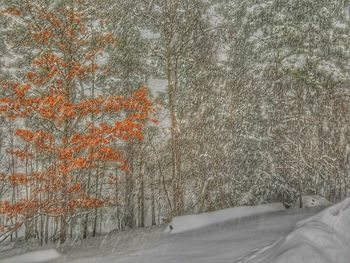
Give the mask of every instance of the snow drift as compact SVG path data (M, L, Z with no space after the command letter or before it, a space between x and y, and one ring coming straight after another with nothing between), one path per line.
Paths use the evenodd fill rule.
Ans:
M273 244L263 248L259 251L248 256L239 261L241 263L314 263L350 263L350 197L341 202L324 210L317 214L307 219L298 222L292 232L285 237L280 239Z
M284 206L280 203L271 203L273 204L268 204L256 206L248 206L236 207L222 210L194 215L190 215L175 217L169 225L169 226L165 232L178 233L219 223L234 219L255 215L263 213L281 211L285 210Z
M1 260L0 262L3 263L32 263L45 262L59 258L61 255L54 249L50 249L46 250L36 251L26 253L9 258Z
M308 195L302 197L302 206L303 208L320 207L326 207L331 205L332 203L323 197L322 197L318 195ZM300 201L298 198L295 204L295 207L298 207L300 203Z

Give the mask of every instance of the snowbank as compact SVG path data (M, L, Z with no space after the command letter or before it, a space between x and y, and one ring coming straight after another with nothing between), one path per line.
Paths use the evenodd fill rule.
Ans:
M167 232L178 233L202 227L209 225L218 223L234 219L253 215L263 213L270 212L281 211L285 210L284 206L280 203L273 203L271 204L262 205L256 206L245 206L232 208L211 212L194 215L190 215L177 217L173 218L173 219L166 231Z
M5 251L12 250L14 248L15 244L12 242L8 242L10 243L1 244L0 249L0 253Z
M305 220L299 221L293 231L285 237L280 239L270 246L263 248L259 251L242 259L239 263L317 263L350 263L350 197L343 201L322 211L319 213Z
M8 258L3 259L2 258L1 263L33 263L44 262L59 258L61 255L54 249L48 249L50 250L46 250L30 252L20 255Z
M309 196L303 196L302 199L302 206L303 208L318 207L324 207L329 206L332 204L328 200L318 195L311 195ZM295 204L295 207L299 207L299 198Z

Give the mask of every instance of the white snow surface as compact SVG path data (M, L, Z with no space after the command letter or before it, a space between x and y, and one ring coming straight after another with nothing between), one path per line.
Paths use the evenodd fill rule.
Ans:
M172 231L169 226L165 232L175 233L179 233L202 227L235 219L263 213L281 211L285 210L284 206L280 203L273 203L271 204L267 204L256 206L243 206L226 209L212 212L198 214L194 215L190 215L175 217L170 224L172 227Z
M274 243L263 248L259 251L255 252L248 256L241 259L240 263L350 263L350 197L341 202L324 210L317 214L307 219L299 221L296 225L294 230L286 236L279 239Z
M315 207L323 207L330 206L331 204L331 202L330 202L326 199L325 198L318 195L310 195L306 196L303 196L302 199L302 207L306 208ZM299 198L295 204L296 207L300 206L299 205Z
M36 251L26 253L9 258L1 260L0 261L2 263L30 263L45 262L59 258L61 255L54 249L50 249L46 250Z
M177 263L181 262L192 263L303 263L350 263L350 198L342 202L319 212L321 208L316 207L310 208L282 210L282 204L272 204L253 207L239 207L210 213L174 218L174 229L172 233L166 233L165 226L161 226L124 231L85 240L68 243L58 249L60 254L55 250L49 250L26 253L17 257L22 248L17 248L10 252L0 252L0 263L9 263L45 262L56 263L166 263ZM175 233L176 228L181 232ZM52 258L47 256L51 254Z

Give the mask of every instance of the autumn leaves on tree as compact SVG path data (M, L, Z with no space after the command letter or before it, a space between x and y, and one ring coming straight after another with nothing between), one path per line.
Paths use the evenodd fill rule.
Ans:
M102 63L105 47L118 43L111 34L98 32L100 27L98 21L90 21L81 5L81 1L75 0L52 6L52 10L46 10L36 4L28 3L20 7L10 6L3 13L13 17L26 27L27 35L22 45L34 52L31 68L21 82L5 79L1 81L1 87L6 95L0 99L0 110L2 115L22 127L25 122L27 128L18 128L14 133L21 143L19 148L8 149L23 165L23 170L15 173L2 174L0 179L15 188L21 189L26 193L25 198L11 202L4 201L0 203L0 213L6 215L7 221L1 227L1 233L9 233L23 226L30 232L31 224L35 219L46 220L53 220L57 223L56 230L62 243L66 240L70 220L92 209L118 203L107 195L96 195L91 189L91 176L97 180L102 177L114 177L99 168L103 166L118 167L122 170L128 170L128 164L119 145L124 141L142 140L142 132L153 111L152 103L148 98L147 89L143 86L129 97L100 94L94 91L91 95L84 92L84 88L94 82L99 76L108 77L109 69ZM45 234L45 226L40 233Z

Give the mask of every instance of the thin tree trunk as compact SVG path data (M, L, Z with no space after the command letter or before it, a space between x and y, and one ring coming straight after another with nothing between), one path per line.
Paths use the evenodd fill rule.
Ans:
M152 181L151 184L151 222L152 226L156 225L156 218L155 209L156 211L155 204L155 194L154 181Z
M99 186L100 173L99 168L99 162L97 162L97 166L95 188L95 194L96 200L99 196L99 190L98 192ZM97 223L98 211L98 207L94 208L94 214L93 227L93 231L92 236L94 237L96 236L97 228Z
M115 205L117 206L116 217L117 220L116 224L119 231L121 228L120 211L119 193L119 185L118 170L118 166L116 166L115 171Z
M131 143L129 143L128 147L128 151L129 169L126 174L125 203L125 226L130 227L130 228L134 227L134 197L133 199L134 193L134 184L133 179L134 181L133 174L133 157L134 159L133 152L133 147Z
M145 225L145 209L144 190L144 165L142 153L141 152L139 167L139 189L138 206L139 222L138 226L140 227L144 227Z
M174 216L180 215L184 213L184 192L183 185L180 168L181 164L180 159L180 148L179 136L180 134L178 122L176 114L176 85L173 79L173 75L171 62L169 60L168 65L168 71L167 75L168 81L168 89L169 107L171 122L171 142L172 164L172 174L173 190Z

